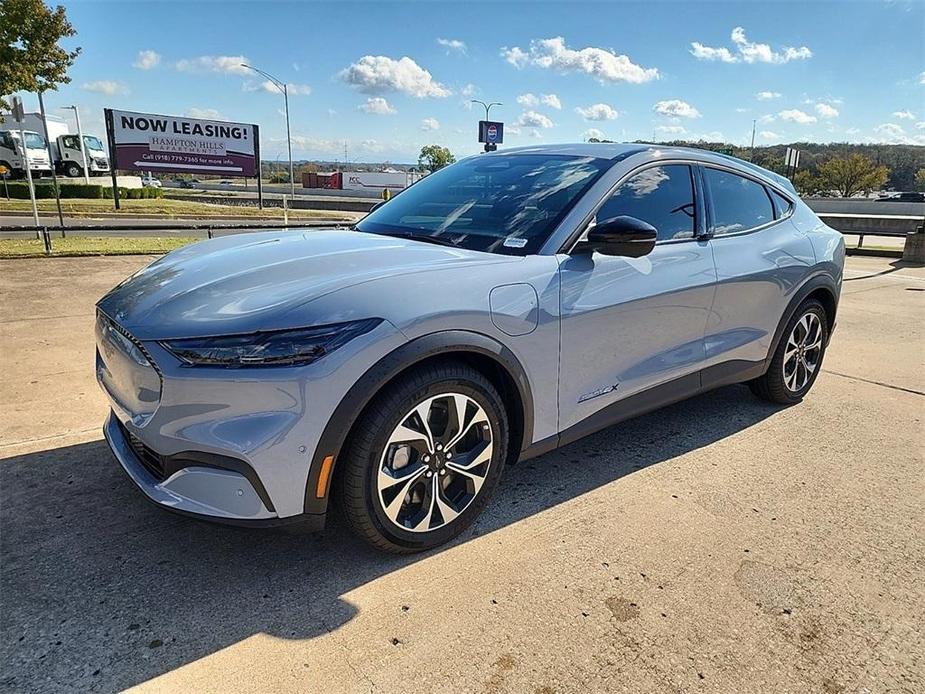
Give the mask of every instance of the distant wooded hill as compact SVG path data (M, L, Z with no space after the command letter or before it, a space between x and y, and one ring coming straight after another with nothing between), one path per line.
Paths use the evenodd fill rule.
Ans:
M800 167L816 174L820 165L831 158L847 158L855 153L868 157L876 166L885 165L889 171L886 189L901 191L915 190L915 172L925 166L925 146L873 144L822 144L804 143L755 147L754 163L781 174L786 174L784 162L785 151L788 146L801 150ZM751 151L749 147L741 147L720 143L671 141L657 144L695 147L724 152L746 160L751 160Z

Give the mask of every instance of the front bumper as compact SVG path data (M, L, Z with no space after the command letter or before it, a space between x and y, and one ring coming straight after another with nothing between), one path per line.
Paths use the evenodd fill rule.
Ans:
M103 429L104 435L114 455L130 478L149 500L169 510L203 519L238 525L270 526L302 521L313 521L319 530L325 523L322 515L302 514L281 519L267 506L268 500L261 495L246 474L201 463L209 461L189 460L166 478L152 470L153 464L145 459L152 454L139 452L140 441L133 439L126 426L120 422L114 412L110 412Z
M118 461L146 497L163 508L211 520L244 525L270 525L299 520L323 520L327 499L309 488L310 468L322 433L347 389L379 359L406 339L387 322L308 366L233 369L186 366L156 341L138 341L125 329L100 312L97 323L97 378L112 408L103 432Z

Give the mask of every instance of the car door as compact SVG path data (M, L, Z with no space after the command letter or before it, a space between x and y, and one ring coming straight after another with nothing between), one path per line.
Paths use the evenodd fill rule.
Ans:
M639 259L578 252L561 257L559 431L604 426L609 412L633 404L627 399L660 386L685 390L679 396L694 393L699 387L699 370L704 358L704 333L715 290L715 268L707 241L702 238L705 227L696 168L686 162L650 164L634 171L603 201L596 214L596 220L626 215L645 220L659 231L654 251Z
M792 294L805 280L815 261L811 240L790 221L794 203L785 193L756 178L716 165L703 165L702 176L706 195L712 248L717 272L716 296L705 335L705 366L710 367L726 363L757 364L768 356L773 337Z

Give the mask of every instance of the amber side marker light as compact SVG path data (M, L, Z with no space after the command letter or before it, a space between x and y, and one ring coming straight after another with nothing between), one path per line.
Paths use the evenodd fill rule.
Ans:
M316 498L324 498L326 494L332 466L335 457L330 455L323 459L320 470L316 488Z

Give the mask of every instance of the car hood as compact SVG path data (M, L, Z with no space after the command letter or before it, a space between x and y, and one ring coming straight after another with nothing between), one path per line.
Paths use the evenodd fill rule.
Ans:
M380 278L442 268L510 262L519 258L439 246L422 242L345 230L262 232L228 236L193 245L172 252L125 280L100 300L97 307L142 341L245 333L305 326L304 313L293 309L331 292ZM382 317L387 307L378 305L372 288L366 317Z

